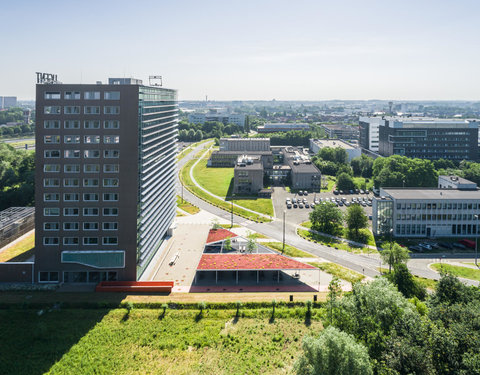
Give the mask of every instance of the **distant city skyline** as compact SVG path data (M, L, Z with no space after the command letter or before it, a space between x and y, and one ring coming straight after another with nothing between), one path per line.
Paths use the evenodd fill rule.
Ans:
M60 81L67 83L85 83L106 82L108 77L136 77L148 83L148 75L162 75L165 87L178 89L180 100L204 100L207 94L210 100L329 100L334 99L357 100L479 100L480 76L477 72L480 38L477 28L480 4L472 0L449 1L409 0L401 2L347 0L342 2L312 1L241 1L233 2L211 1L164 1L144 0L136 2L106 0L77 2L21 0L2 4L2 56L0 60L0 96L17 96L19 100L32 100L35 96L35 71L57 73Z

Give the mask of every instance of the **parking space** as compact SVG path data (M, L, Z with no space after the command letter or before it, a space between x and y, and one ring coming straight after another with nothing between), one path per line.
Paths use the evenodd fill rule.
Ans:
M343 194L331 192L313 193L307 191L306 196L304 191L296 193L290 193L283 187L275 187L272 196L273 203L275 208L276 217L283 220L283 213L285 210L286 220L298 224L309 219L309 214L312 210L312 204L329 201L335 203L342 211L346 211L347 207L354 203L358 203L362 205L366 215L370 218L372 213L371 201L373 197L373 193L364 194L356 193L352 194L343 192ZM291 204L288 206L286 202L289 197ZM371 224L371 220L368 222Z

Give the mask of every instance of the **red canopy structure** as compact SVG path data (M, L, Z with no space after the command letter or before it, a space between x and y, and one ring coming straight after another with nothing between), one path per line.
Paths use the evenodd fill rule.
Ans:
M305 270L316 269L315 267L278 254L203 254L201 259L197 268L198 271L211 271L216 270L220 271L237 270L251 270L255 271L268 270Z
M217 229L211 229L209 232L207 239L206 244L210 244L210 243L219 241L224 240L230 237L231 238L237 237L238 236L234 233L228 230L221 228Z

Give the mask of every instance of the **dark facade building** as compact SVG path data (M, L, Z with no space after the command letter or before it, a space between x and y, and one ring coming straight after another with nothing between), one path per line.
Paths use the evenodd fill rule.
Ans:
M319 191L321 184L321 172L311 161L309 155L304 153L303 150L289 146L283 150L285 164L290 167L291 186L295 189L307 189L313 191Z
M208 162L208 166L215 167L235 167L238 157L244 155L248 155L258 157L261 159L264 168L269 169L273 168L273 155L272 151L226 151L216 150L218 151L213 151Z
M259 157L250 157L245 155L238 158L238 160L234 169L234 194L257 194L263 188L264 168L262 162Z
M105 280L138 280L159 248L174 219L176 208L175 193L177 118L177 91L158 87L143 86L141 81L133 79L110 79L108 84L38 84L36 88L36 193L35 282L97 282Z

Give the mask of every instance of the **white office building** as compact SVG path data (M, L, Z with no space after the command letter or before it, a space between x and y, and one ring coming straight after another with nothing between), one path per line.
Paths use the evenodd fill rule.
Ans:
M345 150L348 156L349 163L353 158L361 156L361 148L357 146L342 140L310 139L310 151L316 154L323 148L327 147L334 148L339 147Z
M245 127L245 115L243 114L228 113L220 112L210 112L206 113L200 112L197 112L189 114L188 119L189 123L201 124L212 121L215 122L221 122L226 125L229 124L233 124L241 127Z

